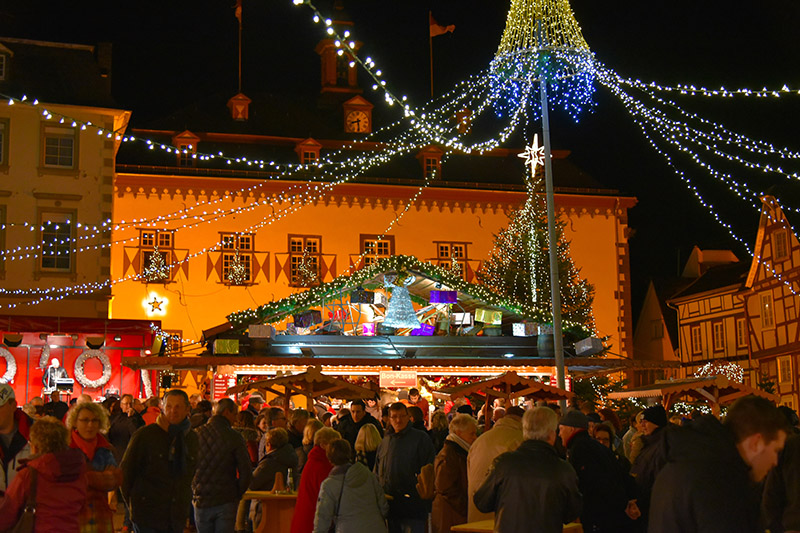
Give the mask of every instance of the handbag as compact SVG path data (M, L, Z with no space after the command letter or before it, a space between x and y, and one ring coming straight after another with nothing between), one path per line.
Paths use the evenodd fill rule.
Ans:
M36 506L37 474L37 470L31 468L30 489L22 514L15 525L10 529L5 533L34 533Z

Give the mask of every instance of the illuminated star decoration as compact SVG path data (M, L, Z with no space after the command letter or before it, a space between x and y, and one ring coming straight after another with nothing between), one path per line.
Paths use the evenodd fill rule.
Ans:
M517 156L525 160L525 164L530 166L531 170L531 177L535 176L536 167L544 164L544 146L538 146L538 134L535 134L531 145L526 147L524 151Z
M162 311L163 311L162 308L163 300L159 300L154 296L153 295L153 300L147 304L151 306L151 312Z

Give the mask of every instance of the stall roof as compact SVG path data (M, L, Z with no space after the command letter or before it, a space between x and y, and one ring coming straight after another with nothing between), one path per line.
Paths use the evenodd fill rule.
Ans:
M440 390L437 394L446 395L453 399L472 395L491 396L500 398L511 399L521 397L532 397L538 400L567 400L574 396L574 393L544 384L532 379L520 376L513 370L496 377L476 382Z
M719 406L730 403L741 397L749 395L758 395L777 403L779 398L774 395L738 382L733 381L723 375L718 376L690 378L657 382L653 384L623 391L611 393L607 396L611 399L640 398L652 398L661 397L663 406L668 409L678 398L688 396L695 399L708 402L716 414L719 412Z
M347 400L373 398L376 396L376 391L352 384L346 381L322 374L322 369L318 366L313 366L308 368L306 372L251 382L235 386L227 389L226 394L233 394L245 392L249 390L256 390L267 391L280 396L291 394L299 394L311 397L326 396ZM284 387L283 391L275 390L274 387Z

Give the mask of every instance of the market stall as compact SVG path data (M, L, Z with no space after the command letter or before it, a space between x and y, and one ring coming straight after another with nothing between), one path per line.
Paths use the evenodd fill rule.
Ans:
M757 395L778 403L779 399L777 396L732 380L722 374L716 376L681 379L657 382L653 384L623 391L608 394L609 399L644 398L661 398L661 402L665 410L669 411L672 405L681 398L688 398L706 402L715 416L720 417L720 406L729 404L741 397L749 395Z

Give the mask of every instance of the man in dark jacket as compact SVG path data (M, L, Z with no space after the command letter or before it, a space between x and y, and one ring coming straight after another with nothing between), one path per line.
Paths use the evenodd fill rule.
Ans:
M522 423L524 442L514 451L503 453L495 461L492 471L474 495L473 499L477 509L484 513L495 512L494 532L499 533L561 533L564 524L575 520L581 512L581 496L578 486L578 478L572 466L567 462L559 458L554 446L558 419L554 411L547 407L539 407L525 412Z
M606 533L620 533L630 525L625 512L639 516L635 501L630 501L626 492L627 485L625 476L613 452L591 437L588 431L590 419L580 411L571 410L560 420L559 435L567 451L567 459L577 473L579 481L579 488L583 496L583 510L581 514L581 522L585 532Z
M176 533L182 532L188 516L192 497L191 483L196 469L198 446L198 436L191 430L188 417L190 410L188 397L184 391L174 389L165 393L163 401L163 413L158 416L155 423L143 427L134 434L125 453L121 466L123 476L122 493L130 507L132 520L137 530Z
M631 469L631 475L635 477L637 492L637 503L642 514L641 520L645 525L648 520L652 489L657 475L666 463L668 450L668 442L667 435L675 426L669 427L666 411L662 405L657 404L644 409L642 425L644 435L640 437L644 443L640 453L636 456Z
M648 532L653 533L695 532L746 533L758 532L759 504L760 492L757 485L777 463L779 452L783 448L788 430L785 419L770 401L756 396L747 396L736 401L729 409L723 425L711 415L701 417L684 427L677 427L668 434L668 463L660 470L653 487Z
M344 439L348 440L354 449L356 438L361 428L367 424L373 424L383 438L383 430L380 422L371 415L366 412L364 402L360 400L356 400L351 403L350 411L350 415L345 417L339 421L337 429L341 434Z
M195 523L199 533L219 531L233 531L239 500L249 486L252 476L252 469L245 441L240 433L231 427L237 418L238 407L234 401L229 398L224 398L218 401L215 413L208 422L195 430L199 443L197 469L192 483Z
M390 533L408 532L413 533L421 533L425 531L427 516L431 508L431 502L421 499L416 489L417 477L423 466L433 463L436 454L433 445L427 434L411 427L407 407L398 401L389 407L389 420L394 431L384 438L377 451L375 466L374 470L386 494L391 495L388 523Z

